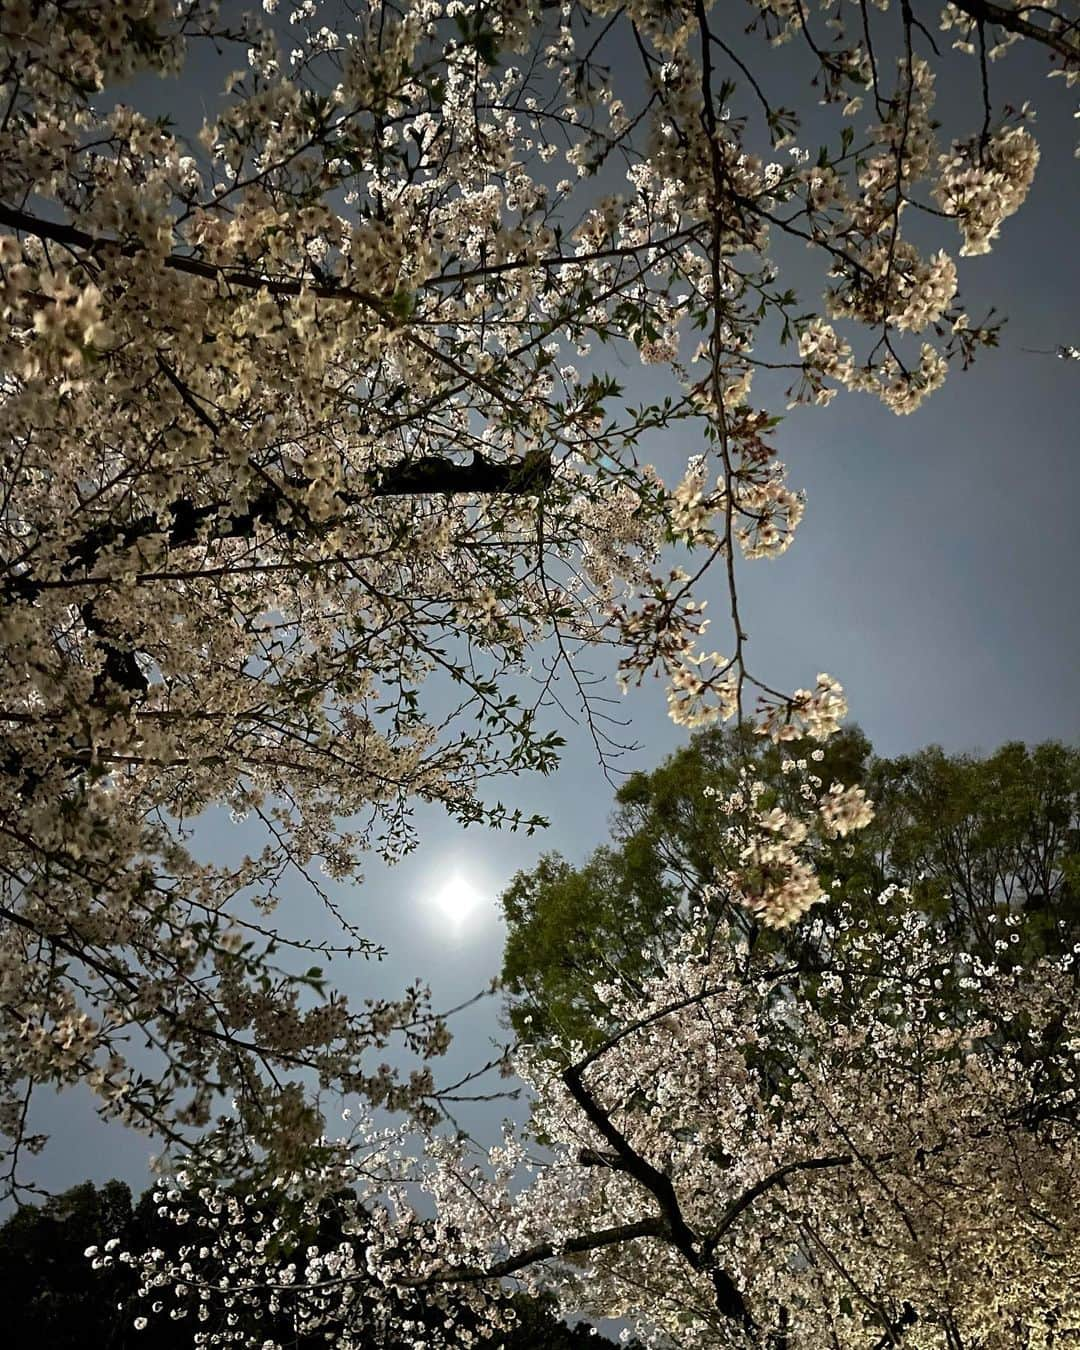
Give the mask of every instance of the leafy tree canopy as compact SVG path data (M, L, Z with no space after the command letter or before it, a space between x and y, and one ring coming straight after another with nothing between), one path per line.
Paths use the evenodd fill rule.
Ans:
M948 754L936 747L894 758L877 757L862 732L849 728L831 739L813 770L827 787L834 782L863 787L874 804L873 821L852 836L820 840L814 854L830 914L843 903L862 921L878 923L882 912L880 895L890 887L902 887L912 903L939 922L956 947L986 960L1014 962L1068 950L1080 937L1080 750L1053 741L1031 748L1011 742L990 755ZM501 898L508 925L503 971L513 1029L525 1040L574 1039L587 1046L610 1031L608 1004L594 989L615 980L632 987L660 968L707 891L714 915L721 911L754 948L811 960L803 930L765 930L714 884L735 866L738 844L717 826L716 799L736 791L746 772L765 783L764 805L790 800L790 777L782 768L790 753L748 733L710 727L653 771L634 774L617 792L611 840L576 867L556 853L545 855L532 871L519 873Z

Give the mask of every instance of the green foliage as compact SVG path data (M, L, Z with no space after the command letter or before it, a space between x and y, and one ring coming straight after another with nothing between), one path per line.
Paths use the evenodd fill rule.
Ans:
M535 988L538 975L544 996L516 1004L510 1015L520 1035L546 1038L556 1031L584 1041L603 1028L603 1004L593 995L592 984L598 979L611 979L617 972L630 981L644 967L644 954L664 930L660 915L673 898L659 875L636 874L617 850L599 849L582 869L575 869L557 854L546 854L532 873L519 873L501 899L510 929L504 956L503 980L510 991L521 996Z
M734 792L743 765L752 764L756 776L771 784L778 802L790 791L780 766L789 753L750 735L710 728L651 772L632 775L618 792L611 845L600 847L584 865L577 869L556 853L545 855L531 873L519 873L501 898L509 932L504 953L503 982L511 997L508 1017L521 1038L541 1042L555 1035L594 1045L609 1032L605 1003L594 993L594 983L618 980L633 985L657 969L684 926L688 909L700 901L704 887L737 860L721 835L716 802L706 794ZM856 729L833 738L821 767L824 781L861 782L870 746ZM757 930L744 911L732 908L726 914L743 933L766 945L774 940Z
M1013 916L1016 941L998 960L1027 960L1043 952L1058 952L1075 942L1080 924L1080 750L1050 741L1032 749L1010 742L985 759L966 755L948 756L934 746L914 756L874 762L869 790L879 803L878 817L863 843L876 847L880 875L910 887L918 906L941 917L957 940L985 957L993 953L1004 917Z
M849 729L827 742L817 771L826 789L835 781L865 787L877 810L873 824L853 837L819 844L814 862L830 898L824 908L846 901L868 925L882 921L881 892L894 884L909 890L915 904L941 921L956 949L1005 965L1060 951L1080 939L1080 750L1051 742L1032 748L1008 743L988 757L945 754L938 746L895 759L878 758L859 729ZM739 732L710 728L651 772L634 774L618 792L611 839L578 868L556 854L547 854L532 872L518 874L501 899L508 925L503 972L510 1022L520 1038L540 1044L554 1037L594 1046L610 1033L609 1014L593 986L618 980L634 985L658 968L708 886L737 864L715 799L734 790L745 767L769 789L764 805L786 805L794 788L781 766L785 759L810 753L808 747L773 745ZM782 933L763 929L719 887L710 903L724 923L757 954L782 953L813 979L816 965L809 922Z

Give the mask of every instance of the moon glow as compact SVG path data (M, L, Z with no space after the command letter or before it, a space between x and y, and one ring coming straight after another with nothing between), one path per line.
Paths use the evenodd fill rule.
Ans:
M481 904L483 898L475 886L459 873L454 873L433 896L434 905L454 927L460 927Z

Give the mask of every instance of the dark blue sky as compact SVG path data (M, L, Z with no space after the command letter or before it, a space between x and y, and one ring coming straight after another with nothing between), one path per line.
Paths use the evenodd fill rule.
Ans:
M913 416L899 419L866 396L839 396L830 409L793 412L776 438L794 485L808 492L807 512L793 546L783 558L742 568L741 593L754 667L779 688L811 683L818 670L829 670L847 689L852 713L881 752L891 754L936 742L951 750L992 748L1005 740L1079 739L1080 603L1075 579L1080 470L1080 364L1024 351L1080 341L1080 258L1075 229L1080 216L1068 100L1061 86L1034 81L1024 92L1048 111L1035 129L1044 153L1031 196L989 257L962 261L961 287L975 316L991 302L1009 317L999 350L985 353L969 373L957 374ZM493 898L513 873L550 848L579 860L604 838L612 796L587 735L567 724L568 747L557 775L500 784L500 798L551 817L551 830L535 838L460 830L432 811L422 813L422 847L393 870L372 860L363 886L340 889L346 913L390 952L380 967L357 963L340 978L351 994L391 993L419 974L432 984L438 1003L449 1004L481 987L499 968L501 938ZM38 1121L55 1136L38 1175L54 1187L118 1175L142 1185L150 1144L96 1124L86 1098L74 1093L48 1104ZM627 696L623 710L642 749L622 762L626 769L649 767L686 737L666 719L662 690L652 685ZM455 868L470 877L492 905L453 935L430 907L430 896ZM451 1064L467 1067L479 1062L496 1027L494 1001L460 1019ZM327 926L306 901L283 907L282 921L314 932ZM707 588L722 650L720 578ZM216 825L204 835L209 851L233 845ZM462 1117L487 1129L502 1113L496 1108ZM164 109L182 91L159 85L153 101ZM645 371L628 367L640 395ZM657 445L657 458L670 463L672 450Z

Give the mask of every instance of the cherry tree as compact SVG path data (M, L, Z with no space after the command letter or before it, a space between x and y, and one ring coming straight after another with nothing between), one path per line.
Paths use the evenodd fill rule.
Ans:
M827 4L757 0L738 10L696 3L301 4L291 16L233 17L208 0L4 0L0 8L0 263L4 317L0 411L0 717L1 1125L11 1141L6 1178L16 1186L34 1084L88 1084L106 1116L138 1125L226 1170L256 1156L271 1174L340 1177L313 1084L433 1119L439 1095L426 1064L405 1081L369 1060L394 1034L430 1058L448 1036L419 988L357 1010L323 991L320 970L269 916L283 888L350 876L369 845L394 856L412 845L411 804L437 802L464 822L532 823L483 795L492 774L552 767L559 739L542 724L559 676L593 710L581 652L612 645L624 685L660 672L681 724L757 715L763 732L784 740L827 737L846 711L839 683L825 675L788 695L748 668L735 562L785 552L804 509L770 443L776 413L750 401L755 375L788 382L790 403L827 404L838 389L870 392L905 415L997 334L960 305L953 253L984 254L1025 197L1039 159L1028 102L999 87L997 58L1033 44L1067 84L1078 71L1078 21L1063 4ZM761 830L746 799L747 876L730 880L767 922L795 921L817 897L797 816ZM213 51L235 52L238 71L207 125L188 135L129 106L134 77L194 70ZM771 45L797 46L837 131L817 159L799 141L799 119L766 92ZM942 137L933 115L935 73L947 44L974 56L972 123ZM201 858L191 824L216 808L259 825L263 843L236 866ZM771 242L805 242L823 265L824 301L808 314L781 281ZM597 358L607 347L670 373L670 393L640 407ZM694 585L714 563L728 579L730 630L714 652ZM645 458L649 435L675 427L697 453L669 484ZM859 823L864 803L813 799L806 809L838 829ZM367 951L363 933L344 915L343 952ZM206 1133L227 1098L238 1108Z
M462 1141L432 1136L422 1157L409 1158L403 1135L364 1128L361 1141L323 1181L359 1188L334 1200L341 1239L330 1245L312 1239L320 1207L299 1177L277 1177L274 1188L242 1196L190 1172L158 1192L159 1209L191 1234L180 1254L93 1251L94 1261L135 1265L147 1309L192 1322L196 1345L263 1344L246 1327L264 1310L301 1335L321 1331L341 1347L378 1344L411 1329L417 1347L474 1344L501 1335L513 1322L506 1281L556 1292L567 1312L628 1318L646 1345L704 1347L1004 1347L1066 1344L1080 1332L1078 1243L1080 1011L1075 954L1009 967L1013 919L1006 917L993 961L956 953L939 929L891 889L876 924L848 909L809 924L820 958L812 972L754 952L731 921L718 923L709 896L664 972L633 993L618 981L600 991L620 1028L592 1050L565 1044L556 1068L550 1046L521 1052L518 1069L534 1088L533 1120L480 1159ZM294 1198L296 1220L258 1229L259 1211L281 1212L281 1193ZM771 810L751 826L766 841L782 825ZM738 802L717 813L737 832L747 829Z

